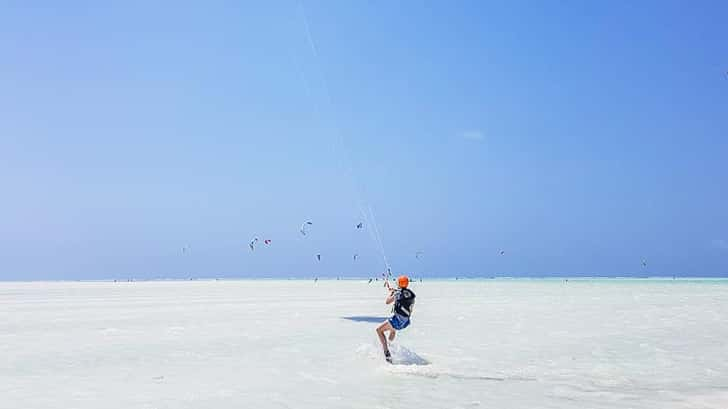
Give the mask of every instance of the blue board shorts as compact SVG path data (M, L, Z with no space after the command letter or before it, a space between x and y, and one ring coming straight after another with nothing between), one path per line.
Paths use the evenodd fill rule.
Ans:
M389 318L388 321L392 326L395 330L401 330L409 326L410 322L409 318L402 316L398 314L396 314Z

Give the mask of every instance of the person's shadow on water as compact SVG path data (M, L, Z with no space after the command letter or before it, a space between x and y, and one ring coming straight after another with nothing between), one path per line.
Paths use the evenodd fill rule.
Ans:
M356 322L379 323L383 322L389 318L386 317L364 316L346 316L340 318Z

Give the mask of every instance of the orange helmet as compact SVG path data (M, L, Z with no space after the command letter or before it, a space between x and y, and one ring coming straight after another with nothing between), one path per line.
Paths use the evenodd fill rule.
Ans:
M399 288L405 288L407 287L409 283L409 279L407 276L403 275L397 278L397 281Z

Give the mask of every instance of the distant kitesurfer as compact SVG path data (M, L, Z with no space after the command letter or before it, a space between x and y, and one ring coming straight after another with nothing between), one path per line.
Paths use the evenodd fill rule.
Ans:
M392 317L377 327L376 331L383 348L386 361L390 363L393 361L388 347L387 338L384 333L389 330L388 341L393 341L396 335L396 331L406 328L410 323L410 318L413 308L415 300L415 294L408 288L409 282L409 278L403 275L397 278L398 289L394 289L390 287L388 281L386 282L389 294L385 300L386 305L394 303Z

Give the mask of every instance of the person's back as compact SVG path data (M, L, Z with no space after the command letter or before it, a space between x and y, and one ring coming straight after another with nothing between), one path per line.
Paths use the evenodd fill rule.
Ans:
M401 321L410 321L415 300L415 293L408 288L400 288L394 291L394 305L392 309L393 314ZM393 325L397 329L403 329L410 324L407 322L405 325L399 328Z

